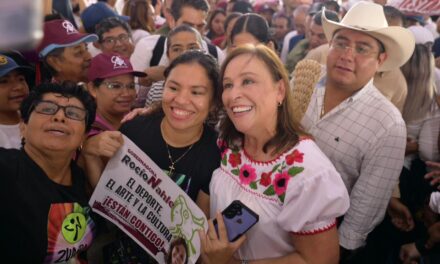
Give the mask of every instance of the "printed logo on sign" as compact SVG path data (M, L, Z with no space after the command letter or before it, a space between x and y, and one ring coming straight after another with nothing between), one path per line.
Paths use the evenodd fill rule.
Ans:
M113 64L113 69L125 68L129 68L128 67L124 60L121 58L117 56L112 56L111 61Z
M71 22L67 21L64 21L62 24L62 25L66 30L66 32L68 35L78 33L78 32Z
M0 56L0 65L4 65L8 63L8 61L6 57L4 56Z
M62 233L64 238L67 242L71 244L75 244L76 243L82 239L85 233L87 225L87 222L84 215L80 213L70 213L64 220L62 226Z

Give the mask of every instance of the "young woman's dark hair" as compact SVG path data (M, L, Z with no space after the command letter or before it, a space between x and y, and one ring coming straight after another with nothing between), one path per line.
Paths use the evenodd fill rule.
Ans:
M154 32L154 21L152 13L150 11L150 0L130 0L125 3L122 14L130 17L129 24L132 30L141 29L150 32Z
M73 82L66 81L61 84L53 83L44 83L38 86L30 92L29 96L24 99L21 105L20 110L21 117L24 123L28 123L30 115L34 109L35 104L42 99L43 95L49 93L54 93L61 94L61 96L68 98L77 98L84 106L87 112L87 116L85 120L86 132L90 130L91 126L94 122L96 110L96 105L92 97L82 85L78 85Z
M213 35L215 34L212 28L212 25L213 21L218 14L223 14L221 15L226 16L226 12L222 9L215 9L211 14L208 20L207 26L208 32L206 35L206 36L208 39L212 39L218 36ZM225 30L226 32L226 29Z
M188 258L189 258L187 245L185 239L181 237L178 237L172 241L170 245L168 254L166 256L165 263L168 264L174 263L172 261L172 252L175 247L180 246L180 245L184 247L186 252L184 264L187 264L188 262Z
M245 14L239 17L234 26L231 32L230 39L231 44L235 36L241 33L245 32L250 34L256 38L260 43L267 44L271 40L269 31L269 27L266 20L262 16L255 14Z

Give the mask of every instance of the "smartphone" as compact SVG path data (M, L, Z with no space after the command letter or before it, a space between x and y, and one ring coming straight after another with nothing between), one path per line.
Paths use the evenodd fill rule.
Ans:
M232 242L236 241L237 239L245 233L253 226L258 222L259 216L240 201L235 199L222 213L223 218L227 232L229 241ZM218 234L217 222L214 218L213 223Z

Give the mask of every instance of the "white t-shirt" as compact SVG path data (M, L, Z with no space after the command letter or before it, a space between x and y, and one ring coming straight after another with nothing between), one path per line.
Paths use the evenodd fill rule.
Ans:
M135 71L144 71L150 67L150 63L153 56L153 51L161 35L151 35L146 37L145 37L138 41L135 47L135 49L131 57L130 56L130 61ZM167 40L165 40L164 46L163 53L160 60L158 65L167 66L169 63L167 55ZM220 48L216 47L217 52L217 56L219 65L222 63L225 58L225 54L223 52ZM208 46L206 41L202 40L202 48L208 53Z
M1 125L0 123L0 147L7 148L11 148L20 149L21 147L21 137L20 133L19 124L13 125Z

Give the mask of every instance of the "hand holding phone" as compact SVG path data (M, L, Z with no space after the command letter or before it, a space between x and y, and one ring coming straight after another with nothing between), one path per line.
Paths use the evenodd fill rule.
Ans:
M258 215L238 200L234 200L222 213L224 223L227 231L228 239L231 243L235 241L257 223L259 219ZM218 234L217 220L214 218L213 223L217 233Z

